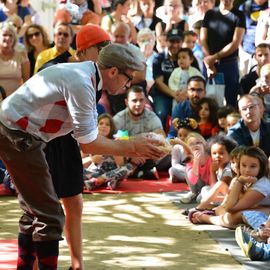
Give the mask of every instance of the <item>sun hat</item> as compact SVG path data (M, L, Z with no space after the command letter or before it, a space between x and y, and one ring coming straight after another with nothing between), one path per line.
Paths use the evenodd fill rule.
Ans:
M99 54L98 61L101 64L106 67L116 67L123 71L127 69L133 69L131 70L141 71L145 69L145 64L139 56L137 51L130 46L119 44L113 43L115 44L110 44L105 47L101 50Z
M76 42L77 52L79 52L97 44L106 41L110 41L111 39L108 33L100 27L96 25L92 25L88 24L90 25L85 25L81 27L81 28L77 34L76 38Z

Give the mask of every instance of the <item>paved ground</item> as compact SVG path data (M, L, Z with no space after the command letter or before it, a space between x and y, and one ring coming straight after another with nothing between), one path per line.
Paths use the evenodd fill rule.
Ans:
M233 232L213 226L196 226L189 223L184 216L179 213L179 206L176 202L179 194L168 193L164 194L155 193L145 194L132 193L134 194L105 195L105 194L84 195L84 216L83 220L84 232L84 257L86 269L96 270L111 269L136 269L197 270L258 269L267 269L261 264L255 264L242 256L233 239ZM17 232L17 221L20 214L16 199L2 197L0 212L0 239L15 239ZM66 243L61 241L61 254L59 258L59 269L67 269L69 265L69 258ZM248 263L254 268L247 268Z
M235 240L234 234L234 230L230 230L223 228L218 227L220 226L208 225L194 225L198 230L207 232L209 236L217 242L221 248L229 252L233 258L241 264L245 270L258 270L256 269L264 270L268 270L270 266L269 262L257 262L251 261L243 255ZM180 209L183 209L195 207L197 205L184 205L179 202L179 198L183 195L178 192L170 192L162 194L169 199L174 205Z

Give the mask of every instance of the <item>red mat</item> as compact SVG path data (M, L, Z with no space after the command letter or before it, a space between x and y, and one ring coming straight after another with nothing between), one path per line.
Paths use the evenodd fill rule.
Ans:
M0 184L0 196L15 196L13 192L9 190L7 190L3 184ZM1 267L0 269L1 270Z
M94 193L92 192L99 193L152 193L163 192L184 191L189 190L187 184L183 183L171 183L168 178L167 173L160 174L160 179L158 180L154 180L132 179L124 180L120 183L119 187L115 190L109 190L105 187L102 187L97 189L93 191L84 190L84 193ZM0 184L0 196L14 196L14 194L5 188L3 184Z
M11 269L15 270L16 269L17 261L17 240L12 240L0 240L0 269L2 270Z
M165 192L180 191L184 191L189 190L187 184L183 183L173 183L168 179L167 174L165 175L161 175L159 180L153 180L133 179L123 180L117 188L116 190L109 190L104 187L99 188L93 191L84 190L84 193L139 193L148 193Z

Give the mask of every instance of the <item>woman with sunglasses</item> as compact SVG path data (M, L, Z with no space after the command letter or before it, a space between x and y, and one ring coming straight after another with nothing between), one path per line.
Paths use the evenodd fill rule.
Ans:
M48 35L44 28L41 25L37 24L32 24L27 27L24 38L24 42L28 53L28 57L30 62L30 76L32 76L34 72L34 69L37 57L39 53L49 48L50 47L50 43Z

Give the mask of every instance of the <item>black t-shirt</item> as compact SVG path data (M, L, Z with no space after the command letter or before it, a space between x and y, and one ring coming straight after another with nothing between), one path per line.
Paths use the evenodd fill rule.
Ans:
M252 87L256 85L256 80L258 79L258 75L256 71L252 71L244 76L240 81L240 90L239 92L241 95L248 94Z
M176 67L178 67L177 61L174 61L170 60L169 55L165 52L163 52L159 54L154 58L152 68L153 66L153 76L154 80L161 76L163 76L163 82L167 85L168 85L168 81L171 74ZM152 97L157 95L166 96L165 94L160 91L159 90L155 83L154 84L150 90L150 94Z
M181 31L179 32L184 32L185 30L185 26L186 22L187 21L183 20L177 23L173 24L172 24L171 28L173 29L177 29ZM162 31L165 32L166 27L166 23L162 22L161 23Z
M208 34L207 42L210 54L214 54L219 51L232 41L234 33L236 27L241 28L245 28L245 17L243 12L234 8L228 13L229 14L224 15L220 12L219 7L216 7L207 11L204 18L202 27L207 28L207 36ZM238 57L238 48L235 52L223 59Z
M164 80L164 83L168 85L168 81L171 74L176 67L178 67L177 61L171 61L167 52L162 52L155 57L153 61L153 78L155 79L161 76L163 76Z

